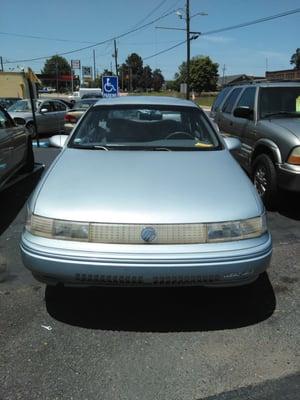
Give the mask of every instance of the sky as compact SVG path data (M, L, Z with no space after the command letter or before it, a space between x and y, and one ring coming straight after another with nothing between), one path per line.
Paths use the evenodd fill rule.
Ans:
M157 29L157 26L185 28L185 20L179 18L175 11L183 12L186 0L79 0L30 0L26 2L22 0L7 1L1 0L0 27L0 54L3 58L5 71L30 67L36 72L40 72L46 60L24 61L32 58L45 57L74 50L109 39L108 43L66 55L67 61L80 59L82 66L93 66L93 48L96 55L96 72L101 73L105 68L109 69L114 66L113 49L113 38L149 22L167 13L172 13L157 22L117 40L119 65L133 52L138 53L143 59L185 40L185 31ZM201 55L208 56L219 65L219 75L222 75L225 65L225 75L239 74L243 73L258 76L264 76L266 67L270 70L287 69L291 68L290 61L291 56L300 45L299 33L300 21L300 13L291 15L251 26L210 35L204 35L191 42L191 56ZM300 1L292 0L202 0L190 0L190 9L191 15L203 12L209 15L196 15L191 20L191 30L203 33L300 8ZM163 54L145 60L143 65L150 65L151 69L160 68L166 79L172 79L179 66L186 58L186 44ZM30 38L25 35L40 37Z

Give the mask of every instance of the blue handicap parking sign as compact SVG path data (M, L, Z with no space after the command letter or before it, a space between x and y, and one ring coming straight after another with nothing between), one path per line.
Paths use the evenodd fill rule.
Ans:
M103 76L102 79L102 89L103 97L114 97L118 96L118 77L116 76Z

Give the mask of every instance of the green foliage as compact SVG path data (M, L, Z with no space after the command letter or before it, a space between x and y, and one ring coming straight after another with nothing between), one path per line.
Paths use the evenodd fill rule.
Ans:
M200 93L203 91L214 91L216 88L218 76L218 63L213 63L210 57L200 56L196 56L191 59L190 64L190 88L195 91ZM186 62L183 62L179 67L179 72L175 74L175 80L178 87L181 85L179 84L186 82L187 71Z
M56 74L61 75L70 75L71 71L71 69L70 65L67 60L63 57L56 55L55 55L48 59L47 59L41 72L43 74L51 75L55 75L56 77Z
M291 56L290 63L292 66L293 64L295 69L300 69L300 48L297 48L295 53Z
M165 81L165 80L162 74L160 69L155 69L153 72L153 88L156 92L157 91L161 90L163 85Z

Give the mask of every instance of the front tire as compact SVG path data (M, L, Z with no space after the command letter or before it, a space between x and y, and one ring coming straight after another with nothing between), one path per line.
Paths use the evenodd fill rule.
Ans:
M277 176L275 167L270 157L265 154L261 154L254 160L252 169L253 173L253 180L254 184L266 207L271 209L276 206L277 202L278 191L277 184Z
M34 124L31 122L29 122L26 126L26 128L28 132L29 133L31 138L34 139L38 136L37 135L35 131Z

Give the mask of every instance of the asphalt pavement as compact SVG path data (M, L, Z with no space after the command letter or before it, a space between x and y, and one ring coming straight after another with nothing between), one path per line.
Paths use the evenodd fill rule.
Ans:
M0 224L0 399L49 399L154 400L196 400L200 399L221 400L251 400L273 399L298 400L300 396L300 222L300 197L282 193L278 210L268 212L269 225L274 239L274 251L270 269L255 283L246 287L227 289L181 288L110 288L68 289L60 296L54 296L50 288L34 280L22 264L19 251L19 239L25 220L25 202L40 178L41 170L37 169L33 174L24 177L0 194L1 217ZM48 167L59 151L51 148L35 149L36 161L43 163Z

